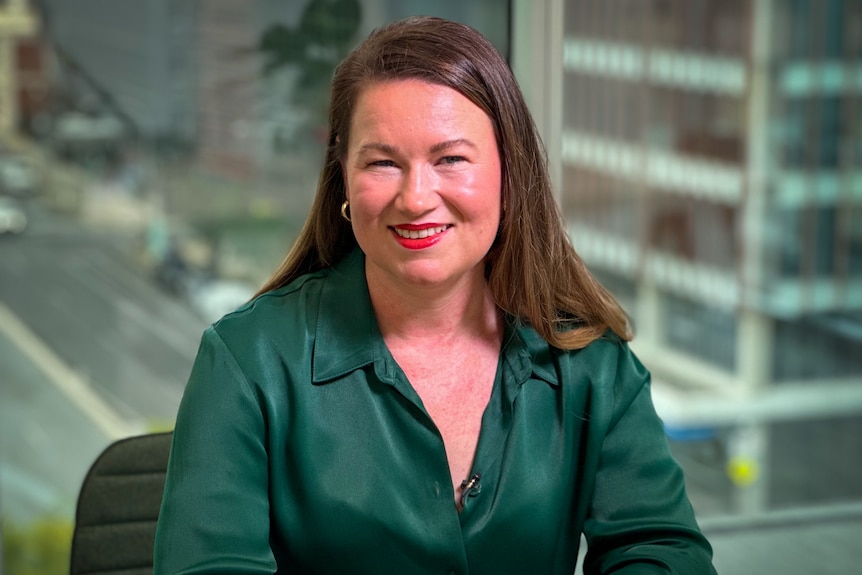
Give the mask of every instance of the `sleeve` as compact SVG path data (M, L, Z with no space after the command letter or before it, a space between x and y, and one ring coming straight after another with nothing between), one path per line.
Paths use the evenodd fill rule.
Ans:
M268 458L265 440L264 409L259 392L247 380L233 356L215 330L212 326L204 334L178 412L154 546L154 574L272 574L277 568L269 542Z
M686 494L682 469L671 455L661 422L654 409L650 393L650 375L626 345L622 344L614 388L614 410L601 447L595 479L592 503L584 527L588 548L584 563L584 574L647 575L659 574L692 575L715 574L711 547L698 528L691 505Z

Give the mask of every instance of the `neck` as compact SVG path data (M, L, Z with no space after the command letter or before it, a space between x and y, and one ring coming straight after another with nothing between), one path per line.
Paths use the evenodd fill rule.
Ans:
M366 268L369 292L376 317L383 336L388 344L421 340L431 340L441 343L448 341L456 342L463 337L478 338L498 341L502 336L503 323L500 311L495 304L483 275L478 272L460 279L456 284L449 286L422 286L402 285Z

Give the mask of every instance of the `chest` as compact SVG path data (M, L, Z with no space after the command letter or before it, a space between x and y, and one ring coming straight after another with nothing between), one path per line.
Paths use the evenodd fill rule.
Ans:
M572 573L555 568L556 554L578 538L580 524L564 519L573 512L580 474L576 464L593 458L578 455L585 443L579 430L585 423L583 405L574 410L562 409L560 394L543 381L526 381L523 385L507 382L506 363L490 401L471 400L435 410L435 399L444 400L446 393L426 391L422 404L428 414L435 412L434 431L401 381L389 369L356 371L343 381L303 390L312 393L293 398L288 419L291 434L272 433L274 437L289 437L289 443L273 446L273 475L291 479L276 485L274 492L275 521L293 558L328 573L445 573L452 569L459 573ZM459 497L446 486L447 472L463 464L482 475L480 492L468 499L461 513L456 513L452 497ZM450 437L460 434L474 437L459 451ZM471 426L460 425L457 419L473 414ZM496 379L493 370L488 377L489 395ZM439 437L449 435L445 456ZM494 551L480 561L477 555L482 549ZM465 549L474 561L466 567ZM453 380L467 381L454 370Z
M443 440L449 465L453 487L457 498L461 483L471 475L471 470L481 430L482 418L492 392L498 368L498 354L492 350L475 350L470 353L420 357L403 355L398 361L408 380L419 396L426 411L438 430Z

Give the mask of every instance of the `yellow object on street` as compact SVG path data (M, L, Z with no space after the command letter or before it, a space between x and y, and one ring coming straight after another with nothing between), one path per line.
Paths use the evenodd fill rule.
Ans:
M757 461L749 457L731 457L728 461L726 468L726 472L735 485L742 487L746 487L751 485L756 482L759 476L759 467Z

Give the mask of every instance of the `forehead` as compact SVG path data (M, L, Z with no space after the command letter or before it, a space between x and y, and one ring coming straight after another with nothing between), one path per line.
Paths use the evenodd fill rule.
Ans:
M351 135L360 136L368 131L391 131L393 135L414 131L420 128L427 130L431 129L448 130L456 129L465 130L485 129L492 126L491 120L485 112L460 92L447 86L416 79L404 79L369 83L359 89L353 110L350 125Z

